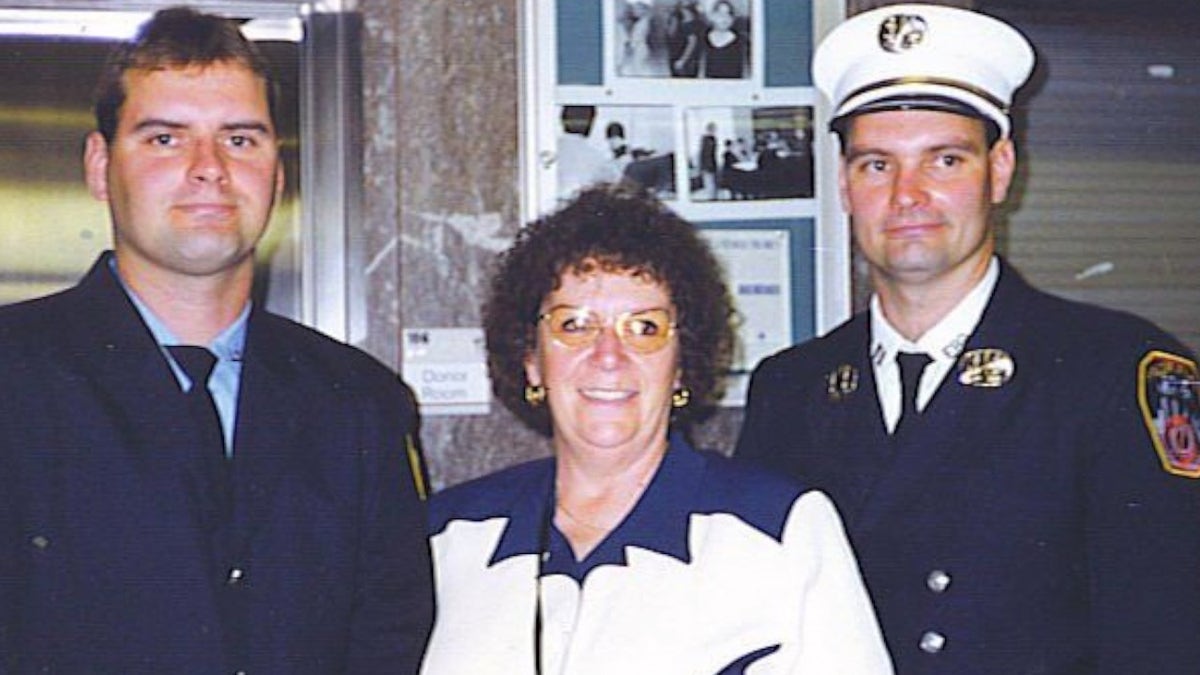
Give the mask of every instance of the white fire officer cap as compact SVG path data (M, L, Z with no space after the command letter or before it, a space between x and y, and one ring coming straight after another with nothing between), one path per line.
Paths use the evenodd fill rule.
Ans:
M867 112L902 109L930 109L961 113L996 122L1003 138L1012 132L1008 111L1015 91L1029 78L1035 61L1033 48L1023 35L1005 23L977 12L945 6L917 4L886 5L854 16L832 30L817 48L813 61L814 84L833 102L835 126L838 120Z

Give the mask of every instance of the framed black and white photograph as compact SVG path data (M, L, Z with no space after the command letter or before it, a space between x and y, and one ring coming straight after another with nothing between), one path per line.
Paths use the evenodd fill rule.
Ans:
M585 105L560 105L559 112L560 127L556 151L558 199L567 199L581 188L599 182L633 181L653 192L659 199L672 200L676 198L675 178L675 127L672 107L666 106L599 106Z
M735 201L812 198L814 194L813 109L808 106L745 107L690 107L684 111L685 136L687 140L689 199L694 202Z
M611 39L615 75L624 78L660 78L726 80L743 80L751 77L752 36L751 32L752 4L750 0L610 0L613 4Z
M850 301L849 234L837 202L835 150L810 72L814 39L835 24L844 8L838 0L523 0L529 13L523 62L527 67L526 134L521 145L527 221L553 211L584 186L598 182L633 181L650 189L675 212L703 229L721 231L715 242L738 270L737 302L774 323L751 322L745 331L738 369L749 371L760 357L784 344L808 338L842 321ZM739 401L739 386L731 386L727 403ZM786 298L788 311L777 309Z

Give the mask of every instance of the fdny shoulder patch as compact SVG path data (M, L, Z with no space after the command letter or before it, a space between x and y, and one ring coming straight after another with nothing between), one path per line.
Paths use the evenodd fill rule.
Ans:
M1150 351L1140 362L1138 372L1138 397L1143 417L1163 467L1168 473L1193 478L1200 478L1200 374L1195 361L1168 352Z

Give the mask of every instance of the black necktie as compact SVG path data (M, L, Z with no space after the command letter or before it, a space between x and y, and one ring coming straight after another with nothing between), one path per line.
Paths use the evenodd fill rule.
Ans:
M932 360L926 353L920 353L897 352L896 360L899 367L902 396L902 410L892 436L898 436L902 428L910 424L918 414L916 405L918 389L923 371Z
M168 350L193 383L185 396L188 412L192 416L199 434L197 445L199 452L197 460L200 475L206 484L203 488L204 496L215 500L211 505L217 509L215 516L219 522L228 517L231 497L223 431L218 412L207 385L217 360L214 354L204 347L194 346L170 346Z
M205 445L210 448L219 447L219 456L225 457L224 439L220 420L215 403L207 386L209 378L217 362L215 355L206 348L197 346L173 346L167 348L193 384L186 395L191 413L195 418L201 430L205 435Z

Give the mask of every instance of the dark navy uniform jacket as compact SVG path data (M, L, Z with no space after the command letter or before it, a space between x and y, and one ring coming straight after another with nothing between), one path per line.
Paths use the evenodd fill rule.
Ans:
M78 286L61 294L0 309L0 673L313 673L415 673L432 620L432 583L422 510L405 457L405 437L413 422L412 402L394 374L362 353L264 311L252 310L248 323L232 464L233 515L214 530L208 522L208 496L198 489L189 455L199 434L183 406L183 395L160 349L108 266L106 255Z
M797 476L831 495L843 515L899 674L1110 675L1200 673L1195 633L1200 624L1200 480L1167 472L1138 404L1139 361L1153 349L1187 355L1176 341L1147 322L1132 316L1059 299L1034 289L1003 263L998 286L963 354L990 348L1005 350L1015 368L1010 380L996 387L962 385L959 368L951 371L914 425L894 440L885 431L869 359L869 317L861 313L826 336L787 350L764 361L753 375L745 423L736 454Z

